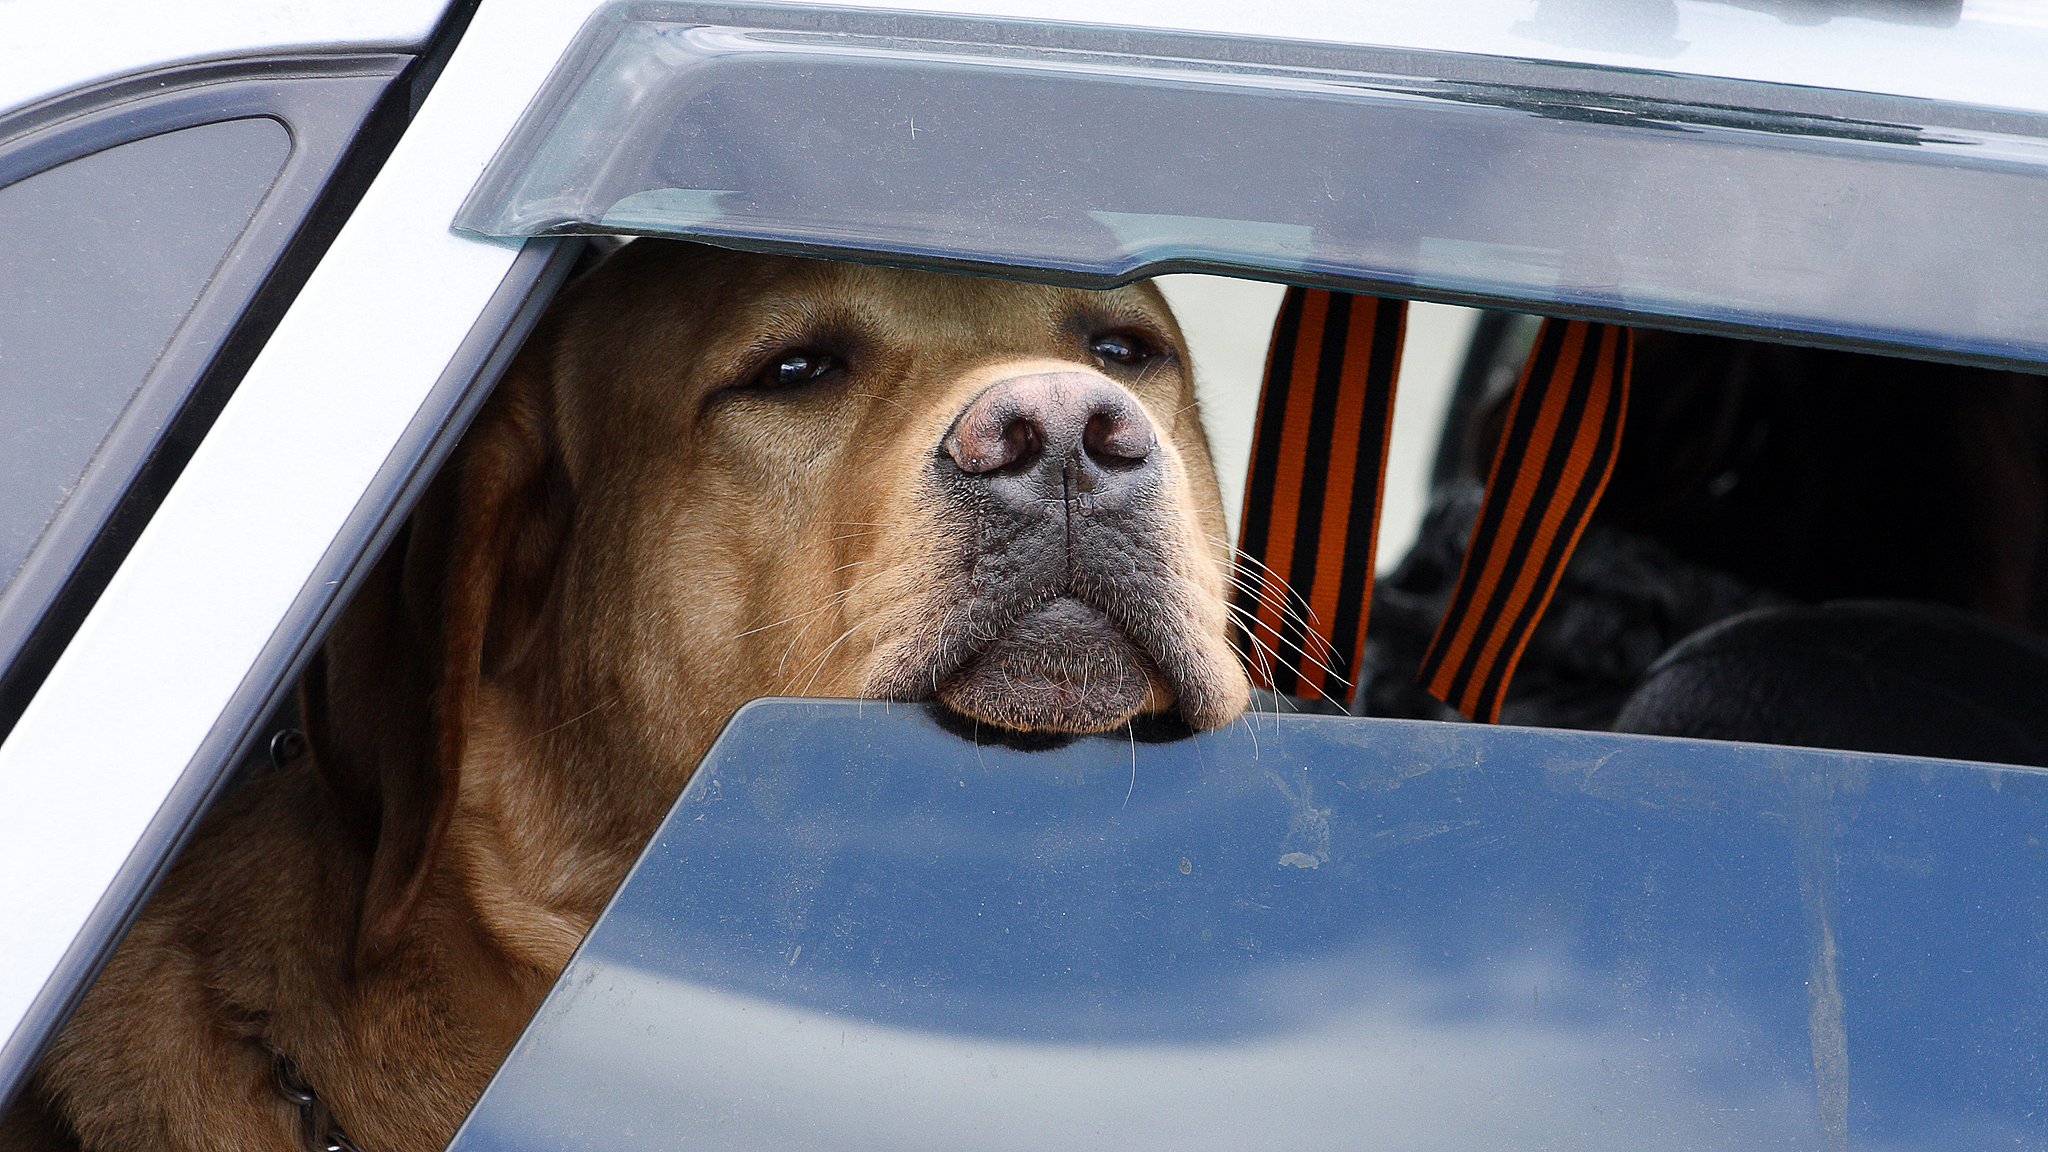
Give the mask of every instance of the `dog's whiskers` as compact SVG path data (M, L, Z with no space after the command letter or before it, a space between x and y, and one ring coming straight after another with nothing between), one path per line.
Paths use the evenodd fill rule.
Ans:
M738 639L774 629L841 605L862 583L857 581L835 593L824 602L806 610L767 624L761 625L732 635L728 639ZM855 561L831 570L835 573L868 561Z
M1271 682L1271 664L1269 658L1270 651L1254 637L1247 637L1255 644L1252 656L1266 681ZM1252 737L1254 744L1254 755L1257 756L1257 728L1252 718L1261 712L1260 708L1248 707L1240 719L1246 726L1248 734Z
M1227 602L1223 605L1230 615L1239 621L1246 639L1254 648L1255 652L1272 658L1272 662L1262 663L1260 667L1261 676L1269 684L1273 682L1272 663L1280 660L1279 652L1265 643L1258 635L1258 622L1241 607ZM1297 653L1331 679L1340 681L1345 679L1332 668L1284 636L1277 636L1278 640ZM1316 694L1341 710L1348 710L1348 705L1332 696L1322 686L1316 685ZM1275 694L1278 699L1286 699L1285 694Z
M1262 584L1270 584L1283 591L1286 598L1290 603L1299 605L1301 611L1306 612L1306 621L1319 629L1322 623L1307 599L1303 596L1287 581L1262 560L1246 552L1212 536L1211 542L1226 547L1237 562L1248 563L1256 568L1256 573L1244 573L1238 564L1234 564L1232 574L1234 578L1241 574L1257 575Z
M777 628L830 609L836 605L838 597L833 600L810 609L773 622L748 629L732 635L729 639L740 639Z
M1254 586L1233 573L1230 582L1232 587L1247 594L1258 607L1268 609L1278 615L1282 625L1293 624L1301 631L1304 646L1297 646L1289 639L1289 645L1298 647L1304 656L1314 659L1319 656L1333 661L1337 655L1335 648L1319 629L1312 626L1310 619L1296 611L1285 594L1266 581ZM1243 614L1247 610L1233 603L1229 606ZM1283 632L1261 624L1286 639Z
M1134 720L1126 720L1127 736L1130 742L1131 764L1131 773L1126 795L1118 812L1126 810L1134 792L1137 773L1137 754L1135 741Z
M803 689L797 695L809 695L818 675L822 673L833 651L844 641L861 628L866 621L858 621L850 625L836 638L812 661L804 667L811 670ZM800 668L799 675L805 670Z
M1281 638L1281 642L1295 651L1331 679L1340 681L1345 679L1333 669L1300 649L1290 641ZM1247 640L1264 649L1277 661L1280 655L1278 650L1267 645L1252 632L1250 624L1246 623ZM1317 691L1320 696L1341 708L1346 707L1344 703L1330 696L1326 690L1318 685ZM1272 680L1270 665L1262 670L1268 682ZM1239 618L1243 622L1242 610L1233 607L1231 611L1240 613Z
M585 719L600 711L610 707L617 702L617 697L611 697L569 718L540 731L532 734L516 742L513 747L523 747L564 729Z
M818 622L821 613L831 609L843 608L847 599L870 584L887 575L887 572L874 572L858 578L816 608L801 614L796 618L811 617L795 632L777 660L776 679L782 682L788 660Z
M1227 578L1233 588L1246 594L1260 607L1270 610L1281 619L1281 624L1292 624L1303 634L1303 656L1315 658L1308 649L1327 660L1336 660L1337 652L1323 631L1319 617L1307 600L1286 581L1261 561L1236 548L1229 548L1232 554L1256 567L1249 569L1233 564ZM1226 543L1211 536L1211 542L1221 545Z

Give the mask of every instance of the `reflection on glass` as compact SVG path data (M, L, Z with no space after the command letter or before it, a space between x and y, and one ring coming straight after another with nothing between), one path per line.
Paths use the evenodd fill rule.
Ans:
M1119 734L1032 753L960 740L919 708L776 701L748 708L723 738L458 1138L457 1149L602 1148L1625 1148L2026 1146L2048 1101L2039 1036L2048 1020L2047 773L1929 761L1607 735L1316 717L1255 716L1225 731L1158 743Z
M106 149L0 188L0 590L7 585L88 468L116 421L144 383L276 179L292 149L291 136L276 119L247 117L173 131Z

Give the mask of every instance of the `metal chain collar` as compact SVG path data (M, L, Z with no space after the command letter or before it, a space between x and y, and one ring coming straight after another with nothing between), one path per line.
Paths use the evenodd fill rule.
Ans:
M281 1097L298 1110L300 1142L305 1152L362 1152L361 1148L347 1136L327 1106L288 1055L273 1045L265 1044L273 1060L274 1086Z

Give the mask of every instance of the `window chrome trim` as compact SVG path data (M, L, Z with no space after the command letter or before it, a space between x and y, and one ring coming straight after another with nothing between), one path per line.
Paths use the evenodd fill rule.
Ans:
M17 1087L66 997L52 982L91 971L79 958L100 951L84 928L110 938L141 900L183 826L330 603L342 593L347 565L365 552L452 413L429 410L454 398L443 382L466 347L487 367L511 345L471 334L514 270L520 247L463 239L446 223L588 10L539 0L495 0L480 11L418 115L0 750L0 899L0 1100Z

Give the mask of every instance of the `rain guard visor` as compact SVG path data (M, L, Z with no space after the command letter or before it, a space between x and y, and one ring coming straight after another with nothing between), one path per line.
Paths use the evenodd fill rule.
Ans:
M492 238L612 232L692 238L733 246L1027 275L1095 287L1166 271L1206 270L1390 294L1602 318L1657 317L1688 326L2019 367L2048 361L2048 123L2037 117L1879 96L1457 55L869 11L629 3L598 12L456 218L457 229Z

